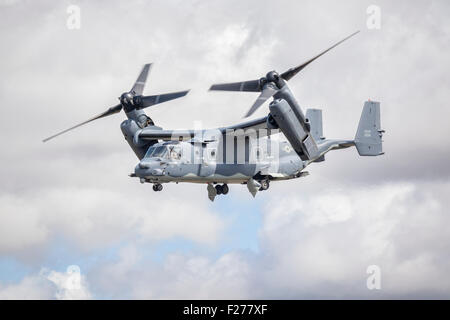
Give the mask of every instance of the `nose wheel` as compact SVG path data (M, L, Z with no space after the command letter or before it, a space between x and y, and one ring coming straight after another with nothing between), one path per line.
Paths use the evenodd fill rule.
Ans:
M162 184L156 183L158 184L154 184L153 187L153 191L158 192L158 191L162 191L163 189L163 188Z

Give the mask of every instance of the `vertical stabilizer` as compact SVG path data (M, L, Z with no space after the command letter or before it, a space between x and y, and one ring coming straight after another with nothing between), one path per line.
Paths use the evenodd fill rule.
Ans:
M306 113L306 117L309 121L310 125L310 132L313 137L316 141L319 141L323 139L322 115L322 110L320 109L307 109Z
M309 123L310 127L310 133L316 142L319 142L324 139L323 135L322 116L322 110L320 109L307 109L306 112L306 117ZM320 162L325 161L325 157L326 156L322 155L313 162Z
M357 131L355 138L355 145L360 156L375 156L383 154L382 147L382 135L385 130L381 130L380 123L380 103L372 101L366 101L364 105Z

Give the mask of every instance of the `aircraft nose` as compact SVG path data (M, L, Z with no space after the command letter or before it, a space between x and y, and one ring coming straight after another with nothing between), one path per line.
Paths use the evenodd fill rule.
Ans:
M148 175L149 172L151 168L152 167L151 162L143 160L138 163L135 168L135 174L138 176L143 176Z
M150 176L148 175L156 176L160 176L165 174L165 169L160 167L160 163L156 163L152 161L144 160L142 160L136 165L135 170L135 174L138 176Z
M138 165L140 169L149 169L151 166L151 164L147 161L140 161Z

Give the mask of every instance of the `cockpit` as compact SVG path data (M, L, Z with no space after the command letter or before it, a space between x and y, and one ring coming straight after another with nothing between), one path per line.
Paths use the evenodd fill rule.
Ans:
M181 150L180 146L174 145L168 145L164 144L164 145L151 146L145 155L145 158L157 158L175 160L180 160L181 158Z

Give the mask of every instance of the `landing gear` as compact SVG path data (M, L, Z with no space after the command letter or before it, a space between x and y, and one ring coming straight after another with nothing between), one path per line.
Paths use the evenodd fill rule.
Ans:
M229 190L229 188L227 184L220 185L215 182L209 182L207 188L208 193L208 197L211 201L215 201L214 200L217 195L225 194L224 195L228 194ZM215 186L213 185L216 184Z
M155 192L162 191L163 189L163 188L162 184L157 183L153 185L153 189Z
M229 188L227 184L223 184L222 187L222 192L224 195L228 194L229 190Z
M229 190L229 188L227 184L222 184L224 185L216 185L215 187L217 195L224 194L224 195L228 194Z
M260 186L259 191L264 191L268 189L270 185L269 182L269 180L265 179L267 180L261 180L260 182L261 188Z

